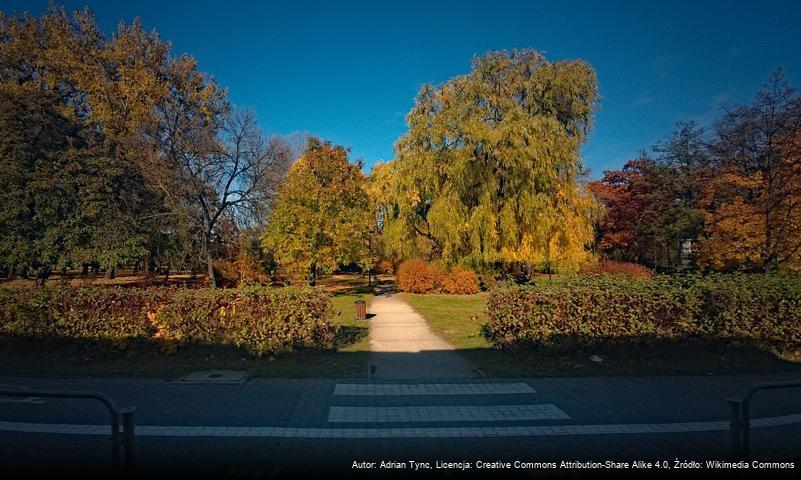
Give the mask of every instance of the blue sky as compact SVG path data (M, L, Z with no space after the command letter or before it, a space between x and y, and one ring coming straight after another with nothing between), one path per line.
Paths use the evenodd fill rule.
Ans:
M490 50L531 47L543 51L550 60L582 58L594 66L598 75L602 98L595 127L583 152L585 163L597 178L603 170L616 168L671 132L676 121L693 120L709 125L721 111L721 104L748 102L774 69L782 67L789 82L801 88L801 2L795 1L536 1L520 2L420 1L328 2L192 1L86 1L64 2L69 10L87 4L95 11L100 27L111 34L119 20L129 22L138 15L147 29L154 28L173 45L173 53L189 52L199 60L200 67L228 88L234 104L255 109L265 132L283 134L304 130L352 148L353 158L363 157L368 167L378 160L392 159L395 140L406 131L404 118L423 82L439 83L469 70L472 57ZM27 10L39 14L47 7L47 1L2 1L2 11Z

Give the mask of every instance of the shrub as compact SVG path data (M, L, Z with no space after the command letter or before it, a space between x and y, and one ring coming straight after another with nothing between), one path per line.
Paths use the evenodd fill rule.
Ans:
M443 283L443 292L451 294L473 294L478 293L479 289L478 276L474 271L455 266L445 277Z
M633 277L650 278L653 276L653 272L645 266L636 263L607 260L602 260L597 263L586 265L580 270L580 273L598 276L603 275L625 275Z
M487 291L498 287L499 283L495 273L491 271L485 272L478 275L479 287L481 291Z
M801 275L718 274L707 277L702 281L705 307L701 326L705 332L727 339L736 340L743 339L773 345L783 349L796 351L801 349Z
M543 283L533 287L521 287L496 290L490 295L487 308L490 321L485 330L488 337L496 346L504 347L536 344L555 345L567 341L580 344L613 343L617 340L675 337L694 333L694 319L698 312L699 303L692 289L668 288L660 282L617 276L605 277L582 277Z
M56 287L31 290L5 289L0 293L0 335L40 338L63 338L113 343L124 349L130 341L155 341L167 352L184 343L234 345L256 355L272 352L284 352L299 348L333 348L334 329L329 322L333 312L327 294L311 289L253 287L236 289L165 289L86 287L78 288Z
M445 271L439 264L426 262L422 260L416 259L404 262L399 266L397 280L399 289L408 293L427 294L441 293L456 294L473 294L479 291L477 274L471 270L460 267L455 267L449 271Z
M437 265L429 263L419 259L414 259L403 262L398 268L397 281L399 289L406 292L423 294L434 293L440 293L442 289L442 282L444 278L444 271Z
M491 293L488 302L489 321L483 330L488 339L497 347L517 347L566 344L597 345L619 342L648 344L654 341L695 337L753 342L762 346L790 351L801 349L801 276L729 275L706 276L655 276L652 280L622 276L580 277L527 287L496 290Z

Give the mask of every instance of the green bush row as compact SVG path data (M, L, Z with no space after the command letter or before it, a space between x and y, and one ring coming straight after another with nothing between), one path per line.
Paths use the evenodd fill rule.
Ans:
M728 341L745 341L786 351L796 351L801 348L801 275L730 274L726 275L656 276L652 279L627 277L622 275L596 277L584 276L541 282L533 286L497 290L490 294L487 307L489 321L484 330L485 336L497 347L554 346L567 344L594 345L609 345L617 342L634 343L695 337Z
M0 289L0 335L13 337L74 339L110 342L123 348L130 342L140 340L156 341L164 351L174 351L179 344L233 345L259 356L269 352L284 352L299 348L329 349L333 347L334 329L330 323L333 312L329 296L313 289L282 288L278 289L261 286L233 289L160 289L109 287L55 287L30 290L16 289Z

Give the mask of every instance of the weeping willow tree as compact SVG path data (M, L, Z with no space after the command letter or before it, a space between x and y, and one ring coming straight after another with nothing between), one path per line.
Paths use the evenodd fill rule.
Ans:
M407 118L409 130L396 144L396 160L379 166L373 173L373 190L381 206L385 249L408 254L430 245L429 255L442 258L446 263L461 263L476 266L524 264L556 271L575 271L589 256L586 248L593 238L593 218L599 207L578 181L583 169L579 151L591 128L599 95L594 69L583 61L549 62L535 50L492 52L474 60L472 71L437 86L423 85Z

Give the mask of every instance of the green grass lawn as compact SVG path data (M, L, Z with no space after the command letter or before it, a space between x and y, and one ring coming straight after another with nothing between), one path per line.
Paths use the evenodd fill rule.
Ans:
M489 377L539 377L562 376L629 375L694 375L748 373L801 370L801 364L781 359L771 353L753 348L695 344L678 344L644 348L592 350L550 351L542 350L504 351L493 348L481 334L482 327L486 322L486 293L474 295L425 295L403 294L408 303L426 319L433 331L447 341ZM589 359L594 355L599 355L604 361L595 363Z
M487 297L486 293L480 293L475 295L432 295L402 294L404 299L420 314L425 317L433 331L446 340L457 349L487 349L491 346L481 334L481 328L487 321L485 312Z
M99 354L88 347L84 353L74 345L59 349L57 345L45 345L35 340L7 339L0 338L0 374L48 376L121 376L175 379L190 373L202 370L219 369L245 370L255 376L288 377L330 377L353 378L365 377L369 354L369 331L367 322L354 319L354 302L360 299L369 302L372 296L368 289L359 287L330 291L334 312L332 323L337 329L335 340L336 352L302 350L275 356L254 357L234 347L183 345L172 355L161 354L150 349L137 350L133 349L125 353Z
M334 294L331 299L335 312L332 322L339 330L336 341L337 350L343 352L360 352L369 351L369 330L367 322L355 319L355 303L358 299L367 302L368 308L373 294L365 293L357 293L355 294Z

